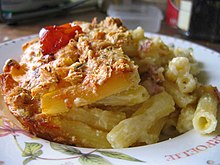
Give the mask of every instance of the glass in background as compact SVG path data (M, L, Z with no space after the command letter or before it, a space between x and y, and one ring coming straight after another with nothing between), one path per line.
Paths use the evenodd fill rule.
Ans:
M177 27L181 30L180 32L184 35L190 38L192 38L211 41L216 42L220 41L220 1L218 0L181 0Z

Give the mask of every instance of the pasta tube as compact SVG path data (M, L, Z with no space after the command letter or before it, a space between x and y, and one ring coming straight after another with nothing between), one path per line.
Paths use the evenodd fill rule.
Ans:
M63 120L56 121L58 122L58 126L60 126L64 132L64 135L72 138L71 140L75 142L77 145L95 148L111 148L110 144L109 143L106 138L107 132L93 128L82 122L78 121L74 121L62 119Z
M215 89L211 87L207 87L198 102L198 103L194 116L193 121L193 125L194 129L202 134L207 134L213 132L216 128L217 124L217 120L216 118L217 112L218 100L215 94L214 90Z
M184 57L176 57L174 58L169 62L168 69L166 73L166 77L170 80L175 81L177 78L178 77L183 75L187 73L189 73L190 69L190 64L188 58Z
M76 121L80 121L94 128L100 129L105 131L109 131L120 122L120 121L125 119L126 117L125 113L118 111L112 111L104 110L97 108L88 108L85 107L81 108L72 108L69 112L60 114L66 118L66 119Z
M160 140L163 140L175 137L178 135L179 135L179 133L176 129L178 114L179 116L179 112L180 111L176 110L170 114L169 115L167 118L166 122L161 132Z
M172 112L174 111L174 102L171 96L166 92L161 93L153 96L142 105L137 111L137 115L122 121L111 130L107 135L107 139L113 148L121 148L128 147L135 143L142 136L143 130L147 130L148 129L159 119L164 117L168 115ZM149 107L149 105L148 104L149 102L153 104ZM138 111L141 111L142 113L139 114ZM146 110L143 112L143 109ZM146 108L144 107L148 107L150 108Z
M139 85L131 87L127 90L121 92L110 96L96 102L96 104L100 104L112 106L130 106L141 103L148 99L150 96L148 92L143 86Z
M179 132L182 133L186 132L192 129L193 127L192 120L194 116L195 110L195 108L191 106L187 106L186 108L181 109L180 115L179 115L177 123L177 127L176 127Z
M174 83L167 81L166 80L163 84L163 87L164 85L166 91L172 96L175 101L175 102L178 106L182 108L187 106L187 105L191 104L195 102L197 98L196 96L184 93L183 93L179 90L177 85Z
M151 144L155 143L159 141L159 137L160 133L166 122L168 118L169 117L163 117L156 121L155 122L148 130L144 131L143 132L138 140L138 142L145 142L147 144Z
M192 74L188 73L185 74L185 75L178 77L176 81L177 85L178 86L180 91L183 93L189 93L193 92L196 88L197 82L195 78L194 78Z

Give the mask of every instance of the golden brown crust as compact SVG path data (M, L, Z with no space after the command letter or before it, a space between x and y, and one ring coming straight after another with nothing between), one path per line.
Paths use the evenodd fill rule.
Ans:
M32 96L41 95L50 91L78 83L82 83L84 85L89 83L89 86L94 88L98 85L100 85L110 78L112 73L134 72L137 68L124 53L121 48L122 44L126 44L127 39L130 34L124 27L122 27L117 19L107 18L99 24L98 23L74 22L83 27L83 33L70 41L68 45L61 49L53 55L43 55L40 51L39 39L35 39L24 45L23 48L24 52L21 58L20 65L25 66L26 72L23 76L20 85L21 87L31 91Z
M28 130L32 133L49 140L61 142L68 144L81 144L80 140L62 130L62 124L55 122L62 117L58 115L54 117L49 115L42 114L41 99L47 92L58 91L56 96L63 100L67 108L71 108L76 100L79 96L85 99L90 99L90 102L95 100L88 97L96 97L96 100L121 91L130 86L129 84L138 84L139 80L139 76L137 71L137 67L122 50L123 45L128 42L131 35L129 31L124 27L119 19L108 18L99 23L94 19L92 23L82 22L74 22L82 27L83 33L77 35L64 47L54 54L48 55L43 55L41 51L39 39L37 38L23 45L23 53L20 62L13 60L9 60L4 67L4 73L0 75L0 83L4 99L9 109L18 119L24 126ZM116 79L127 85L118 86L118 90L105 89L109 83L114 85ZM108 94L102 96L102 91L104 91ZM103 145L110 147L107 141Z

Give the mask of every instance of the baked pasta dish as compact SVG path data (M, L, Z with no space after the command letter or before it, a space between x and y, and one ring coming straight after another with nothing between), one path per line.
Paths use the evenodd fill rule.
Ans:
M38 38L24 44L22 48L23 52L19 61L12 59L6 60L0 79L1 92L8 109L29 132L37 136L48 140L66 144L84 147L103 148L122 148L150 144L179 135L193 128L202 134L208 134L215 131L217 123L217 107L219 103L217 88L199 83L197 77L199 70L198 64L193 57L193 51L189 49L182 49L167 45L159 38L149 38L144 35L144 31L140 26L131 31L124 27L120 19L108 17L100 22L95 19L90 22L77 21L58 26L48 26L41 30Z

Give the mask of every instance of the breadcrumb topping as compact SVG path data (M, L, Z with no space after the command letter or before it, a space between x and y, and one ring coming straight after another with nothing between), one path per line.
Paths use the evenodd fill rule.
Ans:
M72 85L81 84L84 86L88 86L95 89L97 85L102 85L105 81L111 77L112 73L116 74L128 72L135 72L138 68L123 51L122 46L127 43L131 35L129 31L124 27L119 19L118 19L108 17L99 23L94 19L91 23L85 22L74 22L72 23L82 26L83 33L76 35L75 38L71 39L67 46L60 49L57 53L50 55L43 55L40 50L40 44L38 39L24 45L23 47L24 53L21 58L20 65L26 66L25 67L26 74L22 76L22 81L19 82L21 87L31 91L32 96L42 95L47 92Z

